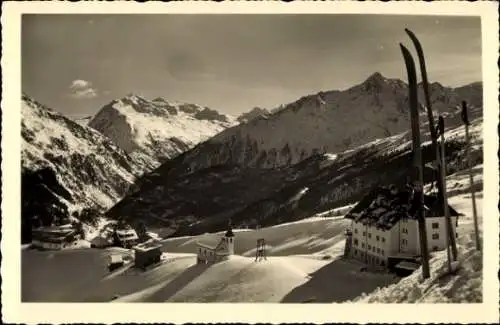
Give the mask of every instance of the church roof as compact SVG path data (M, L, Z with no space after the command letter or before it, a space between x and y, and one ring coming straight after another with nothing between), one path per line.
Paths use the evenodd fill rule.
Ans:
M230 228L226 231L225 236L226 237L233 237L235 236L231 228Z
M220 242L221 240L221 238L213 236L205 236L197 241L197 245L213 250L215 250Z

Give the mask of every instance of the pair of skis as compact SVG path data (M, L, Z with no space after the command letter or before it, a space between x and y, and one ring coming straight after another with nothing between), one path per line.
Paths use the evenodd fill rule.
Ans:
M409 97L413 151L413 179L415 191L414 195L419 205L417 215L422 262L423 276L425 279L430 277L429 263L429 253L427 243L427 238L426 225L424 213L423 178L423 168L420 133L419 108L417 82L415 62L411 53L404 45L400 44L407 71L409 88ZM447 233L446 240L448 256L448 267L451 272L451 267L450 244L453 257L456 261L457 251L455 237L449 214L446 196L444 149L444 135L441 131L441 150L439 150L438 143L438 137L431 105L424 54L420 42L413 32L408 29L405 29L413 44L417 52L422 78L423 88L430 131L432 148L435 154L435 158L437 177L436 181L438 190L438 199L443 205L446 220L445 224ZM444 120L440 117L441 125L444 132Z

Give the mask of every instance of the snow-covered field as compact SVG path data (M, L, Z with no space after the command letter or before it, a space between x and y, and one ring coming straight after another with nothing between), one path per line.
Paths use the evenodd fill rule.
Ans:
M344 246L343 231L349 222L341 217L314 216L308 219L256 230L236 230L235 255L228 260L214 265L196 265L196 241L201 238L216 240L222 233L166 239L162 242L165 253L163 264L144 272L136 270L129 264L111 273L106 268L109 256L116 253L129 254L128 250L112 249L84 249L56 252L22 251L22 301L103 302L107 301L126 302L462 302L480 302L482 294L482 255L475 251L473 240L473 227L470 195L462 191L450 197L450 204L465 215L459 221L459 253L460 269L456 275L440 276L447 265L445 252L437 252L431 260L431 279L422 282L420 270L406 278L400 279L390 274L359 272L361 265L341 258ZM451 187L468 189L467 173L458 173L448 177L449 191L453 193ZM255 262L256 240L265 237L268 257L266 261ZM478 190L476 194L480 226L482 230L482 190ZM476 184L482 181L482 166L476 166Z

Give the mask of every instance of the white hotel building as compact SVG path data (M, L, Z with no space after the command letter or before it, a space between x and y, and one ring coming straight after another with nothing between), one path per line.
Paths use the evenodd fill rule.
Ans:
M346 231L347 236L345 254L347 256L361 261L371 266L387 267L392 261L398 261L406 259L414 260L421 256L418 223L412 215L411 204L404 204L407 202L404 191L390 190L383 188L377 188L360 201L345 217L352 220L351 228ZM430 252L446 249L446 225L442 205L438 203L434 196L424 195L424 202L425 216L427 235L427 245ZM449 207L453 232L456 237L456 230L458 214L450 205Z

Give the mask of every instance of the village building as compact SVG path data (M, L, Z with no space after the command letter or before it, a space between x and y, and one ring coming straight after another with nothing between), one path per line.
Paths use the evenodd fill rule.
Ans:
M150 240L152 241L145 242L134 246L134 264L136 268L146 269L148 266L160 263L163 254L161 245L158 241Z
M345 218L352 220L351 227L346 230L346 237L345 256L361 261L370 266L379 267L391 267L397 264L415 269L419 266L418 262L421 255L420 246L418 222L416 218L417 205L411 202L411 188L399 189L392 187L378 187L374 189L346 214ZM446 228L443 205L439 203L435 195L424 195L424 203L425 219L429 252L446 249ZM459 214L452 207L448 206L453 232L456 237L456 229Z
M32 246L36 248L52 250L59 250L72 247L77 245L80 238L76 231L70 223L65 225L46 227L42 227L36 228L32 230Z
M218 239L210 238L205 238L197 242L197 263L208 264L219 262L225 259L234 254L234 242L235 236L231 228L230 224L228 228L223 237Z
M139 243L139 238L136 232L132 227L128 226L120 229L116 229L115 232L115 241L116 239L118 245L125 248L130 248Z
M108 270L111 272L123 266L124 264L124 260L122 255L115 254L110 256L110 261L108 265Z
M91 248L104 248L109 247L113 245L113 242L111 236L107 236L102 234L99 234L90 240Z
M115 225L115 223L111 222L109 222L100 230L98 235L94 237L90 240L91 246L93 248L104 248L108 247L113 246L113 237Z

